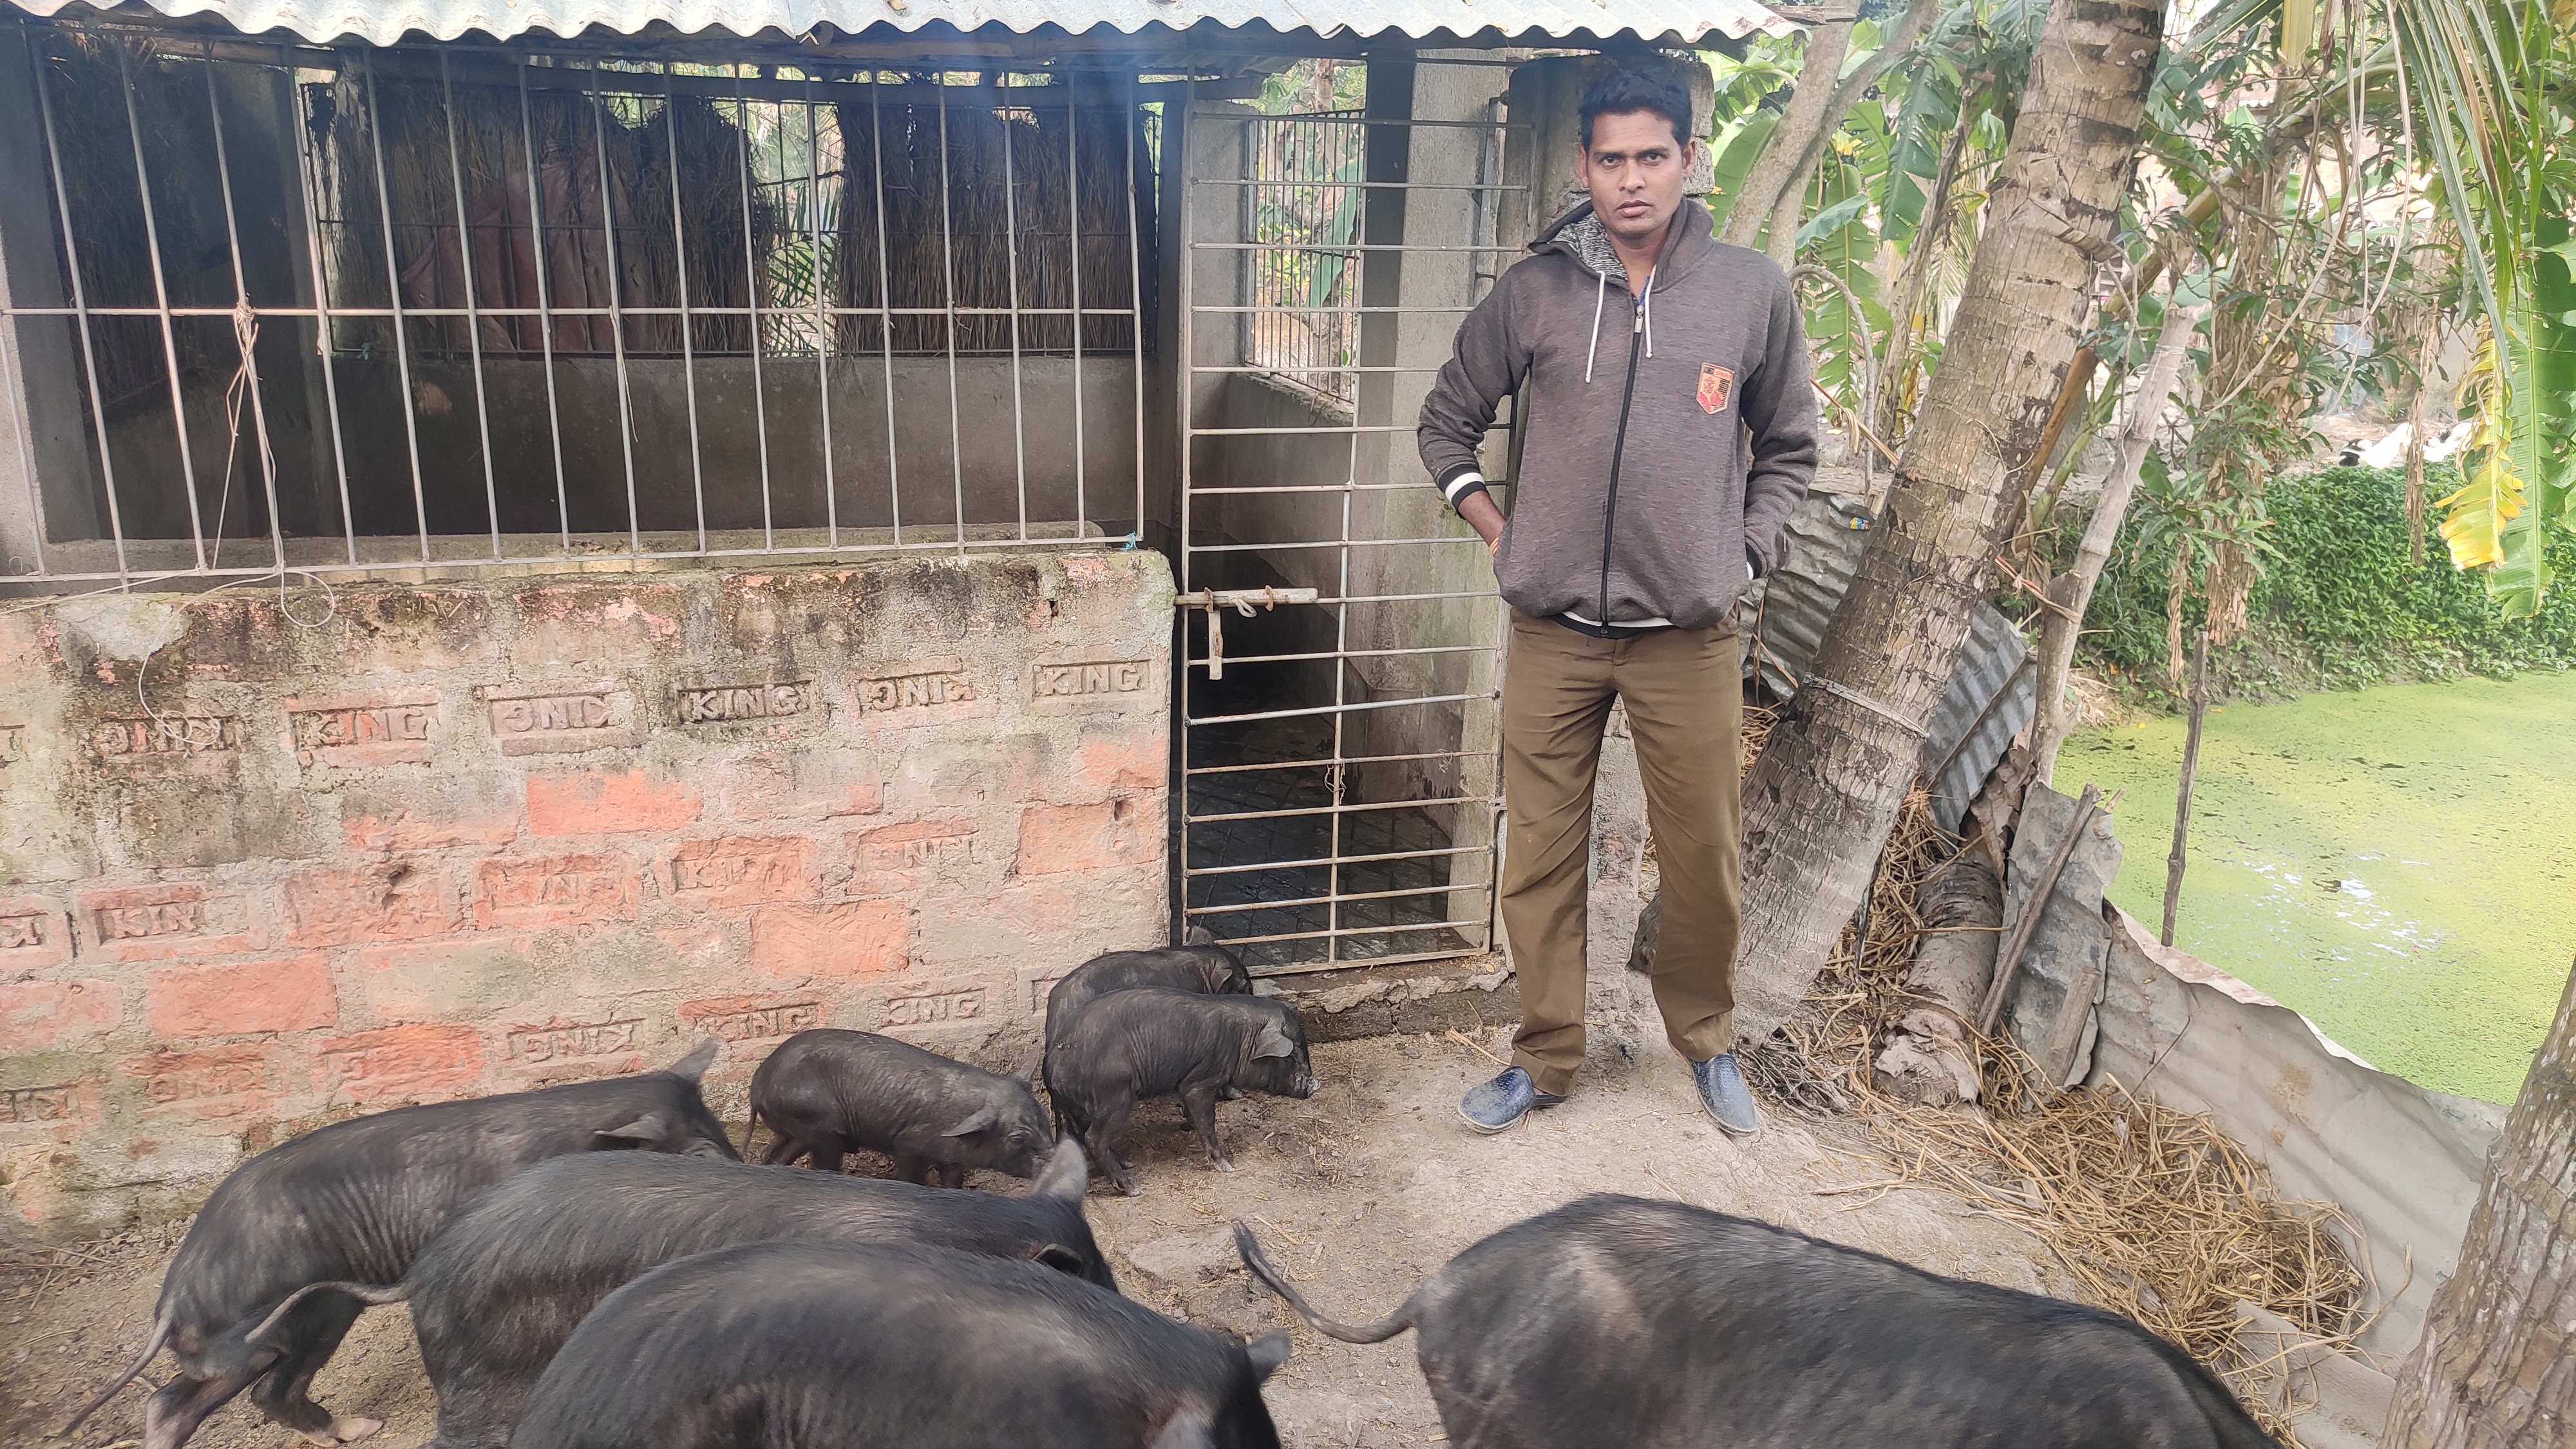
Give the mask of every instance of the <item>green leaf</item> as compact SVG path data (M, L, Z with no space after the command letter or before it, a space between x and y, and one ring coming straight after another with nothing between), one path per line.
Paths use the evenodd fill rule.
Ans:
M1870 199L1866 192L1851 195L1821 211L1800 227L1795 240L1796 249L1803 250L1811 244L1840 230L1860 214Z
M1738 193L1780 118L1779 111L1762 111L1746 119L1716 143L1716 153L1713 163L1714 189L1707 200L1717 227L1722 228Z

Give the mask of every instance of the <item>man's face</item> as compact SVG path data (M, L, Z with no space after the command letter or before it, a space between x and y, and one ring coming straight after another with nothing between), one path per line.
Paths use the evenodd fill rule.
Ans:
M1691 158L1689 146L1678 139L1671 121L1654 111L1596 115L1589 147L1578 159L1578 177L1588 189L1597 214L1617 239L1635 250L1659 243L1681 200Z

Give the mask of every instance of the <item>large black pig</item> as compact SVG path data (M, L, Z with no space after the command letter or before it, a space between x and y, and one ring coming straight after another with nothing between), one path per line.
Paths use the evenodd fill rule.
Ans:
M1002 1444L1070 1449L1275 1449L1279 1441L1259 1386L1289 1351L1284 1333L1247 1345L1172 1321L1124 1298L1045 1267L931 1248L773 1242L723 1249L674 1262L616 1291L584 1320L537 1383L510 1443L524 1449L985 1449Z
M1233 1171L1216 1133L1215 1105L1227 1087L1298 1098L1310 1097L1317 1088L1302 1027L1292 1007L1270 999L1146 988L1111 992L1088 1002L1073 1018L1045 1061L1045 1079L1058 1120L1068 1134L1077 1135L1120 1192L1133 1196L1139 1189L1114 1151L1139 1100L1176 1095L1217 1171Z
M730 1140L699 1094L698 1083L718 1048L711 1040L663 1071L482 1098L401 1108L326 1126L253 1157L220 1183L194 1221L166 1273L150 1341L131 1369L86 1404L63 1430L66 1435L168 1346L178 1361L179 1374L150 1397L145 1410L145 1449L178 1449L208 1415L255 1382L252 1401L268 1419L309 1437L353 1440L380 1427L375 1420L339 1418L309 1398L309 1386L365 1305L343 1292L304 1296L254 1343L248 1337L291 1293L321 1282L393 1283L456 1209L492 1185L546 1158L605 1149L634 1149L736 1159Z
M1351 1343L1372 1343L1418 1328L1418 1358L1453 1449L1547 1449L1572 1443L1651 1449L1840 1449L1867 1444L2075 1449L2119 1444L2175 1449L2278 1449L2219 1381L2181 1350L2127 1319L2061 1300L1931 1274L1881 1256L1678 1203L1596 1194L1488 1236L1451 1260L1383 1321L1358 1328L1321 1318L1272 1266L1240 1221L1234 1235L1246 1265L1319 1331Z
M1114 1291L1115 1281L1082 1213L1087 1171L1079 1146L1068 1141L1055 1151L1030 1194L1013 1197L759 1166L620 1154L573 1157L538 1165L484 1194L457 1216L391 1289L329 1284L371 1304L408 1301L421 1356L437 1397L439 1449L495 1449L505 1444L534 1383L586 1314L614 1290L667 1262L728 1246L771 1241L910 1243L1044 1265Z
M858 1147L887 1154L903 1180L926 1183L935 1170L942 1186L962 1187L968 1168L994 1169L1022 1179L1034 1178L1055 1137L1027 1083L943 1056L887 1036L825 1027L800 1032L784 1041L756 1070L749 1093L753 1125L766 1121L775 1138L764 1160L774 1165L808 1153L816 1170L839 1172L845 1152Z
M1180 947L1112 952L1100 955L1074 969L1050 988L1046 1004L1047 1047L1050 1051L1081 1008L1091 1000L1113 991L1146 988L1163 988L1212 995L1252 995L1251 977L1238 959L1201 928L1192 928L1190 943Z

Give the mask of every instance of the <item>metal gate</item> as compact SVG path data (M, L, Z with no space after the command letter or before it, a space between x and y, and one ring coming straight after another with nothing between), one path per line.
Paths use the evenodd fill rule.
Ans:
M1178 856L1183 918L1238 949L1257 975L1472 954L1493 949L1498 790L1497 682L1504 618L1483 546L1443 505L1414 452L1414 416L1460 322L1529 229L1529 186L1507 182L1501 70L1492 60L1372 65L1369 111L1252 116L1236 108L1194 107L1188 119L1182 209L1179 602L1187 612L1179 692L1184 795ZM1504 476L1504 429L1490 437L1489 476Z

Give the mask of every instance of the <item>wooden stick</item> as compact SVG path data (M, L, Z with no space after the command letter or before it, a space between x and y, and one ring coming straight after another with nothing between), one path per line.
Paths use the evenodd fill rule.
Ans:
M2186 745L2181 765L2174 831L2168 859L2168 873L2163 902L2159 942L2168 948L2174 944L2180 889L2185 870L2187 838L2207 699L2205 671L2209 632L2204 628L2196 637L2193 658Z
M2084 1026L2103 977L2103 969L2089 963L2075 972L2039 1055L2041 1077L2037 1084L2043 1101L2058 1094L2073 1066L2075 1054L2082 1040Z
M2082 831L2087 828L2099 804L2100 788L2088 782L2080 796L2072 823L2052 848L1997 961L1994 977L1978 1017L1979 1032L1990 1037L1996 1029L2014 975L2066 862L2070 858Z

